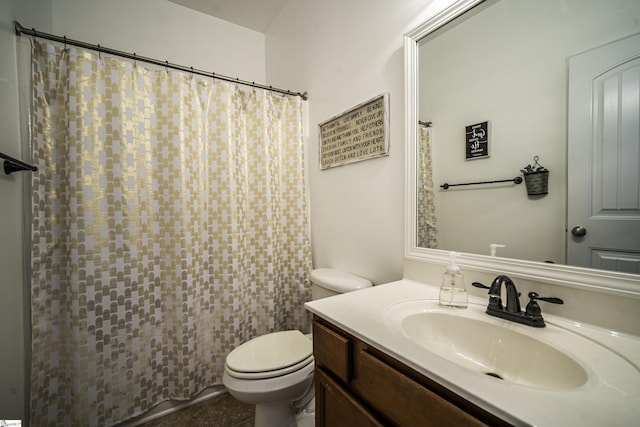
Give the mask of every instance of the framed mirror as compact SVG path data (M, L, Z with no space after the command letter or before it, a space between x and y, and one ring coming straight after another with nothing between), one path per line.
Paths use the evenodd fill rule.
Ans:
M567 187L572 168L567 153L567 141L570 136L568 67L572 57L640 32L640 6L632 0L618 0L613 2L572 0L559 4L555 1L521 2L510 0L460 0L405 35L406 167L406 257L444 263L449 249L464 253L461 263L469 268L500 272L573 286L586 286L609 291L640 294L640 238L625 258L631 260L622 272L567 265L567 241L579 241L579 236L567 237ZM506 182L444 190L441 184L492 181L522 176L521 169L534 164L534 156L549 171L548 194L528 195L525 185ZM468 126L487 122L489 149L476 159L468 160L465 155L465 135ZM626 214L640 218L637 202ZM424 193L425 185L432 188L431 195ZM418 123L431 123L428 129ZM430 148L425 150L425 138Z

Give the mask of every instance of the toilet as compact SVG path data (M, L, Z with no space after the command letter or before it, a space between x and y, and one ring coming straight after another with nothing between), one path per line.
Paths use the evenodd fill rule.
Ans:
M268 334L254 338L232 350L226 358L223 383L231 395L243 402L256 405L255 420L255 427L299 427L314 426L315 405L313 379L314 368L313 347L311 336L296 330L287 330ZM313 300L369 287L373 284L368 280L352 274L329 268L314 269L310 275Z

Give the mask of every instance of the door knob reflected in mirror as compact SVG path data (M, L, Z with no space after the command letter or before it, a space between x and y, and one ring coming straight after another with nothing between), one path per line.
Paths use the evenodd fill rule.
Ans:
M581 226L575 226L571 231L572 235L577 237L581 237L585 236L587 232L585 228Z

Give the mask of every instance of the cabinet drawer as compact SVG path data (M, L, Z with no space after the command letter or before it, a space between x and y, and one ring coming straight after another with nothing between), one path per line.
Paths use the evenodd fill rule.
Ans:
M394 425L401 426L487 426L484 423L462 410L447 400L439 396L374 356L364 349L360 349L358 356L358 379L361 389L368 391L361 398L374 408Z
M315 320L313 323L313 349L316 366L321 366L334 374L338 378L346 383L351 380L352 370L352 362L351 351L352 345L349 339L330 329Z

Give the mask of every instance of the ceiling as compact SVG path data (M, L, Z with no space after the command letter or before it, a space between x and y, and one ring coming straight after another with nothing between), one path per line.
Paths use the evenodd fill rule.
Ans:
M169 1L241 26L263 33L265 33L272 22L288 0L169 0Z

